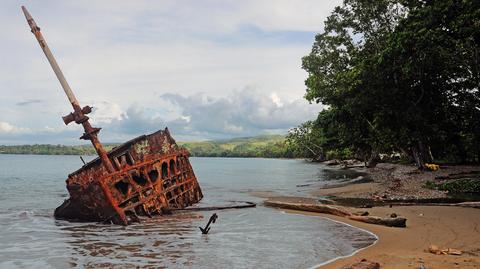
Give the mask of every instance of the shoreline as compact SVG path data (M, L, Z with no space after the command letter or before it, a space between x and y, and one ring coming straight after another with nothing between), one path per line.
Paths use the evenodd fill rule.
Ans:
M375 236L375 241L370 245L356 250L350 254L349 255L341 256L335 258L331 260L320 263L309 268L307 269L311 269L322 268L322 267L335 262L342 259L346 259L352 257L353 257L363 250L370 248L374 246L378 243L379 239L379 237L371 231L361 228L355 226L341 221L326 217L322 216L320 217L325 218L330 221L342 224L362 231L372 235L374 238ZM296 214L303 215L307 215L302 212L296 212L293 210L285 210L286 213Z
M331 221L338 222L372 234L378 239L369 246L354 251L351 255L337 257L333 259L316 265L310 268L327 269L336 269L356 263L363 259L379 263L381 268L403 269L408 268L421 268L422 263L427 268L480 268L480 211L475 208L470 208L439 206L399 206L394 208L384 207L379 207L368 209L375 215L385 215L392 211L408 219L407 228L400 228L381 226L355 221L341 217L328 214L279 208L277 209L289 214L305 215L325 218ZM452 248L461 250L463 255L436 255L427 251L432 243L442 248ZM450 213L455 213L454 217L443 216Z
M469 170L480 174L480 165L456 165L442 166L438 171L421 171L412 165L407 165L387 163L379 163L376 167L372 168L358 167L345 167L341 165L326 165L325 169L346 169L366 174L372 182L362 183L344 184L337 186L312 190L310 194L314 196L330 196L338 198L354 198L371 199L379 201L398 200L413 200L451 198L448 192L431 188L424 188L429 183L437 182L435 183L448 182L449 179L440 180L439 178L447 178L452 175L468 174ZM480 195L477 195L476 199L480 201Z
M336 269L357 263L364 259L373 262L378 262L381 268L403 269L408 268L480 268L480 209L468 207L438 205L434 204L426 205L417 204L405 205L390 205L386 204L382 206L375 206L371 208L361 208L342 205L351 212L367 211L372 216L387 217L394 213L399 217L407 218L407 228L399 228L382 226L356 221L343 217L322 213L304 211L304 210L277 208L287 213L321 217L366 231L373 234L378 239L371 245L358 250L347 256L338 257L332 260L316 265L312 268L327 269ZM314 190L310 192L313 201L324 198L332 199L339 198L339 200L352 198L373 201L387 202L391 200L443 198L447 196L446 192L424 188L425 182L436 177L473 169L480 170L479 166L464 166L446 167L436 172L419 172L410 166L400 165L385 164L373 169L352 169L366 173L372 178L372 182L351 184ZM430 245L435 245L442 249L452 248L461 251L462 255L438 255L428 252ZM283 202L292 202L291 198L304 199L297 197L276 197L270 193L256 196ZM334 170L340 167L331 166Z
M358 228L366 230L376 235L378 239L375 244L360 250L350 257L343 257L319 266L316 268L327 269L339 268L365 259L379 263L382 268L419 268L422 264L427 268L480 268L480 235L478 228L480 221L480 215L478 209L468 208L459 208L440 206L411 206L407 207L381 208L372 211L377 215L381 212L387 212L393 209L401 216L407 217L408 221L407 228L394 228L356 222L327 214L302 212L308 215L315 215L348 224ZM437 255L427 252L431 243L442 248L453 248L462 250L463 254L458 256L450 255ZM457 217L451 218L442 215L446 213L456 213Z

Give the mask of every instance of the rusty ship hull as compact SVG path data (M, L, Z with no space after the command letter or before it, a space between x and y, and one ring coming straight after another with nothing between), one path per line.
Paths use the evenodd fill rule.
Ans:
M37 24L26 8L22 5L22 10L32 33L33 33L59 81L74 111L63 117L64 123L68 125L72 122L82 125L84 132L80 139L89 140L99 156L78 170L69 175L66 182L70 198L55 210L54 216L59 219L79 221L101 221L125 225L140 220L140 216L149 216L166 213L173 209L181 209L198 202L202 197L202 192L189 161L189 154L187 150L178 146L166 128L149 135L140 136L119 146L108 152L104 148L99 139L98 135L101 129L92 126L87 115L93 111L89 106L81 107L50 49Z
M69 175L67 181L67 188L71 197L55 210L55 218L82 221L104 221L119 224L128 224L139 220L139 216L149 216L167 213L172 209L181 209L198 202L203 196L196 177L189 160L189 152L176 144L169 131L165 129L152 134L138 137L119 146L107 153L109 157L118 170L113 173L108 173L98 158L86 164L80 169Z
M86 164L80 169L69 175L66 182L70 198L55 210L55 218L82 221L98 221L111 222L115 224L129 224L139 220L139 216L148 216L166 214L172 209L181 209L200 201L203 196L199 185L189 160L189 153L186 149L179 147L171 136L169 130L165 129L149 135L140 136L113 149L107 154L117 171L110 174L102 165L100 157Z

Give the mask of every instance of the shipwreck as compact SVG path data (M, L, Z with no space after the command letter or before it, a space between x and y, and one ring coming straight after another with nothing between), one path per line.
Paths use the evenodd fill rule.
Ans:
M83 126L85 132L79 139L90 140L97 153L98 157L69 175L66 184L70 197L66 200L56 209L54 214L55 218L76 221L99 221L116 224L127 225L131 223L140 221L140 216L162 215L176 209L182 209L198 202L203 198L202 192L189 160L189 152L185 149L178 146L167 128L148 135L144 135L131 140L107 152L99 141L98 134L101 128L92 127L87 115L93 111L90 106L81 107L65 78L36 23L25 7L21 6L31 30L39 43L70 102L73 107L73 112L63 118L65 125L74 122Z

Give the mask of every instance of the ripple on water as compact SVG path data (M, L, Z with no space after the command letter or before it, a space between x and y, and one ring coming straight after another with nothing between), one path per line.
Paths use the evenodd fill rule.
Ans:
M213 212L187 212L169 216L146 219L141 223L125 227L92 223L74 223L52 219L53 209L63 201L64 177L75 165L68 162L78 162L77 158L41 158L24 156L17 159L29 163L20 167L35 167L32 171L15 171L10 167L2 167L0 155L0 171L5 171L9 179L13 178L8 173L21 173L18 181L8 180L8 189L14 190L15 195L0 188L0 197L9 198L0 210L0 268L186 268L308 268L336 257L349 254L372 243L376 239L373 235L346 225L316 217L285 214L280 211L260 206L251 209L218 211L219 218L208 235L201 235L197 226L204 226ZM191 159L205 196L201 206L216 204L227 204L231 201L259 200L248 195L249 190L299 191L296 186L323 174L319 167L298 161L286 160L258 160ZM43 166L52 167L48 162L58 163L64 161L65 169L43 171L46 185L43 191L34 174ZM248 166L249 177L244 177L243 169ZM36 186L32 193L27 192L32 185Z

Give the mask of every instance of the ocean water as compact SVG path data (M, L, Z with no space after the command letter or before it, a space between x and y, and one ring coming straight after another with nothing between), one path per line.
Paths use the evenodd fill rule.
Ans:
M358 180L359 174L337 170L329 170L321 165L309 163L299 160L215 158L191 158L192 165L205 195L199 206L228 204L232 201L251 201L259 203L256 208L216 211L218 218L208 235L202 235L197 226L205 226L212 212L187 212L147 219L141 223L125 227L92 223L74 223L53 219L53 211L68 195L65 186L66 175L82 166L78 156L0 155L0 268L309 268L337 257L348 255L375 242L375 236L362 230L323 218L290 214L261 205L261 199L251 195L251 191L272 191L284 195L309 196L308 191L333 181Z

